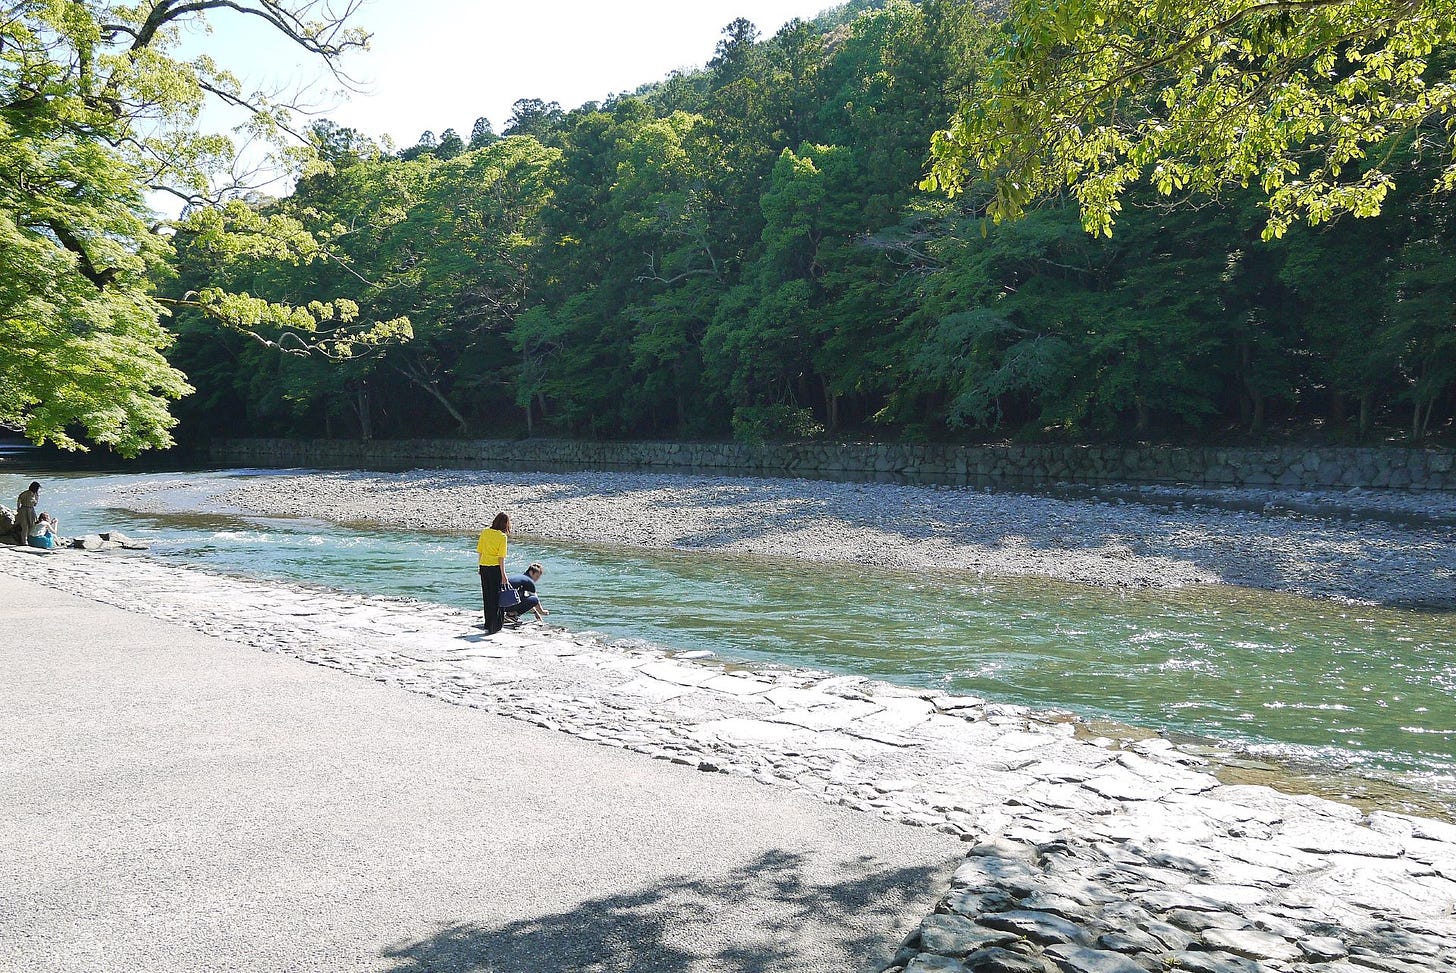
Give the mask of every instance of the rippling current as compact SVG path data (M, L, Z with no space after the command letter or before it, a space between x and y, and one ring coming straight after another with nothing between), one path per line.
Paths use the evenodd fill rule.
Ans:
M540 589L554 623L683 650L710 650L726 661L800 665L983 696L1236 744L1314 771L1388 774L1425 793L1456 798L1456 615L1364 606L1224 587L1147 591L1101 589L1032 579L990 579L959 573L866 574L856 567L745 557L584 547L512 538L510 566L514 571L537 559L548 568ZM61 515L64 534L115 528L151 542L154 558L226 573L305 582L361 593L399 595L465 607L480 606L473 537L343 528L314 521L196 512L141 514L111 504L111 488L166 476L73 475L47 477L43 504ZM186 475L195 482L226 474Z

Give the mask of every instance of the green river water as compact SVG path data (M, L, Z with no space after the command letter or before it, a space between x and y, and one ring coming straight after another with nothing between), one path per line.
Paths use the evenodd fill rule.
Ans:
M992 579L951 572L868 578L853 566L675 552L622 552L512 538L512 569L540 559L549 570L540 588L554 623L679 650L710 650L724 661L804 666L1046 707L1192 737L1224 741L1318 775L1387 777L1447 803L1456 798L1456 616L1316 600L1221 586L1156 591L1103 589L1032 579ZM400 595L464 607L479 608L473 537L347 529L313 521L180 510L166 515L132 513L109 499L110 488L159 476L63 474L46 478L45 504L61 514L64 534L116 528L153 544L152 557L214 571L311 583L360 593Z

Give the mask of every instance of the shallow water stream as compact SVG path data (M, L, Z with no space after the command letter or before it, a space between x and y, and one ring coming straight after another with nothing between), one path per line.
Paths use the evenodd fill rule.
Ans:
M1388 773L1427 793L1456 797L1456 615L1353 605L1224 587L1153 591L1103 589L1031 579L990 579L950 572L868 576L858 567L707 554L596 549L515 537L510 548L513 571L536 559L548 567L540 589L554 623L684 650L710 650L725 660L806 666L973 694L1196 736L1224 739L1312 770ZM313 521L210 513L181 494L168 494L178 511L145 515L114 505L112 487L176 479L214 487L217 475L63 475L47 477L42 506L61 514L63 534L115 529L152 543L152 557L222 572L305 582L356 592L407 596L465 607L479 607L473 537L350 529Z

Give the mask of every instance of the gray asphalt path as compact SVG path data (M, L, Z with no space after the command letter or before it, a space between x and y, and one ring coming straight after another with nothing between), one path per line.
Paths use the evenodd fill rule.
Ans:
M836 971L874 968L934 904L964 846L949 836L879 820L748 780L698 772L222 641L0 575L0 971L455 971Z

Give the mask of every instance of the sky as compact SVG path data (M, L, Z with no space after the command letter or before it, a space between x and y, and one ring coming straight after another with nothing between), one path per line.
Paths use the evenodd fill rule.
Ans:
M724 26L739 16L751 20L766 38L794 17L808 19L836 4L836 0L618 0L614 3L561 0L367 0L353 21L373 34L370 51L349 54L343 65L362 89L343 100L316 86L309 96L327 117L377 138L388 135L399 148L414 144L425 129L438 135L451 126L467 141L476 117L488 116L498 133L504 128L517 98L540 98L568 109L661 79L675 69L700 67L712 56ZM319 67L255 20L216 11L211 36L189 38L183 52L207 52L243 79L246 87L295 87L320 80Z

